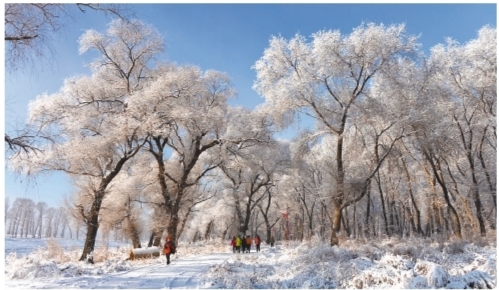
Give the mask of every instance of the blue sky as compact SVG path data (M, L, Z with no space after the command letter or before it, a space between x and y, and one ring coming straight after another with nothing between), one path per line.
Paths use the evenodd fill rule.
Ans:
M166 45L165 53L160 58L176 63L197 65L204 70L212 69L225 72L230 76L238 92L238 98L230 103L253 108L264 101L251 87L256 77L251 67L262 55L272 35L280 35L288 39L299 33L307 37L320 30L338 29L344 34L348 34L363 22L382 23L386 25L404 23L409 34L420 35L419 41L426 53L436 44L445 42L447 36L463 43L475 38L479 29L485 25L496 26L497 5L493 2L488 4L157 4L131 5L139 19L151 24L163 34ZM61 87L65 78L79 74L88 74L89 70L83 65L91 59L92 54L79 55L77 39L87 28L104 32L110 18L90 12L80 14L76 12L74 21L69 21L67 28L53 36L53 56L34 65L35 69L5 75L5 129L7 133L26 120L28 102L43 92L54 93ZM51 206L60 206L64 196L72 192L70 181L61 174L40 177L30 180L12 173L5 166L5 195L13 202L16 197L26 197L38 201L45 201Z

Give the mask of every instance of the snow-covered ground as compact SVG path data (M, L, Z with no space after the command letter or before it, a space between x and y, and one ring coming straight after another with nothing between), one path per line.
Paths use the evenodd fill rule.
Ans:
M458 241L442 243L434 240L416 239L378 239L366 241L344 241L340 247L331 247L315 238L303 243L278 244L274 249L264 245L260 253L243 254L232 254L228 241L214 240L192 244L180 244L171 264L167 267L164 257L131 261L127 260L131 247L125 244L115 243L98 244L94 254L94 265L78 261L83 241L63 239L20 239L6 238L5 285L9 288L123 288L129 289L151 288L319 288L495 288L497 284L496 277L496 240L480 239L473 243Z

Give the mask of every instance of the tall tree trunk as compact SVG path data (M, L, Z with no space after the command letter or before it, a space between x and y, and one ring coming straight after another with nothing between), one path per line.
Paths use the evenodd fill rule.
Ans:
M496 214L497 210L496 191L496 187L495 182L492 181L490 172L489 171L486 165L484 156L483 155L483 145L486 137L486 133L488 129L488 126L486 126L479 144L478 151L478 158L480 162L482 168L486 177L487 182L489 189L494 205L495 206L491 207L491 212L490 216L492 216L491 220L490 221L490 225L491 229L495 230L496 228Z
M472 175L473 183L472 193L473 191L473 198L476 208L476 213L479 224L480 232L482 237L486 237L486 231L485 222L483 216L483 207L481 201L478 187L478 183L476 179L475 173L473 171Z
M349 223L348 214L347 208L344 209L344 214L342 214L342 221L344 229L348 237L350 237L351 232L350 231L350 227Z
M364 224L364 236L367 238L371 237L370 236L370 222L371 214L370 216L371 200L370 196L371 190L371 184L370 184L368 189L367 196L366 215Z
M302 210L303 211L304 211L307 216L308 222L308 233L307 237L310 238L313 234L313 215L315 204L315 200L314 202L310 208L310 210L306 202L306 189L304 184L302 184L301 191L301 195L299 190L296 190L296 191L300 197L300 202Z
M194 236L193 237L192 242L195 243L198 239L199 235L199 231L196 231Z
M401 235L402 231L403 215L402 216L403 211L402 209L402 213L398 208L400 207L397 207L397 203L394 198L393 204L393 208L395 212L395 216L396 230L395 232L399 235ZM403 210L403 207L402 208Z
M333 203L332 212L331 230L331 234L330 245L332 246L339 245L339 240L336 234L339 232L341 224L342 207L342 203L344 196L344 184L345 174L343 164L343 130L341 130L337 136L336 153L336 163L337 177L336 192L332 199ZM345 120L343 120L343 124L342 128L344 128ZM346 119L346 115L344 115L343 119Z
M475 168L475 164L473 148L473 131L471 128L471 118L468 120L465 112L464 116L468 127L467 133L463 128L455 115L454 118L458 126L468 162L469 163L472 180L472 188L473 198L476 208L476 213L479 224L481 236L485 236L486 234L485 224L483 216L483 210L482 203L480 198L478 182L476 176ZM469 138L467 140L465 135Z
M468 225L464 224L465 232L470 233L472 238L477 232L477 229L475 225L475 221L470 209L468 202L459 192L458 183L452 172L447 164L447 171L452 181L453 187L454 192L455 190L455 195L458 197L462 204L464 209L465 214L469 222L469 224Z
M176 245L178 241L176 240L178 239L177 234L177 230L179 222L179 220L177 216L172 216L174 217L170 218L167 226L167 231L168 235L172 237L172 242L173 240Z
M163 228L159 226L154 226L152 230L150 238L149 237L148 247L156 246L156 247L160 245L162 236L165 228Z
M389 213L389 222L388 235L390 236L395 233L396 229L395 222L395 217L396 215L394 201L389 199L391 198L387 194L387 202Z
M330 245L332 246L339 245L339 240L337 234L339 232L341 224L342 209L340 205L335 201L333 199L333 207L331 221L331 234Z
M417 229L416 232L421 235L424 235L421 224L421 213L417 204L412 188L412 182L410 174L406 163L404 159L405 158L401 158L402 163L406 179L406 181L408 185L408 189L412 204L413 207L416 213L416 225Z
M451 226L454 230L454 225L449 225L449 220L451 220L451 224L452 222L452 217L451 219L447 218L447 217L448 216L451 216L452 214L449 208L447 208L447 215L445 215L444 210L441 206L440 208L440 215L444 221L445 227L443 231L443 235L445 240L447 240L451 231Z
M357 210L356 204L358 203L354 203L353 206L353 234L354 238L358 239L357 232L358 234L357 229L357 222L356 217L357 213L356 208Z
M185 215L182 219L180 227L177 232L177 237L180 238L185 228L185 226L187 222L189 216L192 211L192 207L193 206L189 207Z
M170 212L170 217L167 223L167 233L170 237L171 235L172 240L176 245L178 241L178 232L179 218L180 206L182 199L183 201L184 187L182 186L177 186L176 191L177 193L176 198L173 202L173 205L168 209Z
M114 168L106 168L109 172L103 177L97 190L94 191L94 199L88 215L85 214L83 207L79 207L82 216L86 218L87 232L86 240L80 261L84 261L86 260L93 264L93 257L88 257L94 250L98 228L99 228L99 215L102 203L109 185L122 169L124 164L138 152L142 145L139 145L127 153L118 160ZM111 166L110 162L109 166Z
M407 230L408 236L413 234L414 233L420 234L418 231L413 213L412 214L411 208L409 204L406 204L404 207L406 214L408 223L409 221L410 226L410 230Z
M427 178L430 189L429 203L427 211L428 215L427 221L426 234L427 238L436 232L440 232L442 228L440 219L439 210L439 204L438 200L436 196L435 178L430 172L426 163L422 168Z
M269 216L268 217L272 198L272 195L269 191L267 205L265 209L265 211L261 205L259 205L259 207L260 211L264 219L264 220L266 227L266 243L270 245L270 239L272 235L272 229L277 222L278 222L280 218L279 216L273 224L270 223Z
M326 218L327 210L325 206L323 204L321 207L321 216L320 233L321 241L324 241L325 237L326 228L325 223L326 225Z
M225 240L227 236L227 234L230 228L230 225L226 224L226 228L224 230L222 234L222 240Z
M94 250L96 241L97 234L99 226L99 212L102 204L104 193L104 189L99 189L101 190L96 191L94 200L92 204L90 212L88 214L86 221L87 231L86 238L82 254L79 260L82 261L87 261L92 264L94 263L92 254Z
M441 207L436 195L436 193L434 193L432 197L432 204L431 202L432 207L432 211L434 219L433 230L433 232L442 233L444 227L442 224L442 222L440 214L440 209Z
M213 228L213 226L214 220L211 220L207 225L204 236L204 240L208 240L210 236L211 232Z
M432 168L434 175L442 190L444 194L444 198L449 208L452 221L453 230L458 239L462 239L461 226L458 214L451 202L448 189L442 174L442 170L440 164L438 160L434 161L432 153L425 150L424 153Z
M382 211L384 223L385 234L388 236L390 235L389 228L389 222L387 216L386 208L385 203L385 198L383 192L383 190L381 185L380 176L378 172L377 176L376 181L378 185L378 189L380 194L380 200L382 207Z
M496 187L494 182L492 182L491 178L491 174L490 174L486 165L484 156L483 155L483 146L486 135L487 129L488 127L486 126L483 133L481 140L479 144L478 153L478 157L480 161L480 163L484 171L489 189L489 190L491 194L494 205L494 209L495 208L497 207L496 194Z
M139 231L135 221L132 218L131 220L128 216L127 221L127 231L132 241L133 248L141 248L141 245Z

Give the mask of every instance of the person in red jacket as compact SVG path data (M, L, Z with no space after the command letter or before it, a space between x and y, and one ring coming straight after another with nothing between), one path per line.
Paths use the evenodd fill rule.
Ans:
M255 239L254 237L254 242L256 247L256 251L259 252L260 250L261 239L260 239L259 235L256 235Z
M166 238L166 241L164 247L164 252L166 256L166 261L168 266L170 263L170 256L171 254L175 254L176 252L175 244L173 243L171 235Z
M233 248L233 253L236 253L237 247L236 242L236 238L235 235L231 241L231 244Z

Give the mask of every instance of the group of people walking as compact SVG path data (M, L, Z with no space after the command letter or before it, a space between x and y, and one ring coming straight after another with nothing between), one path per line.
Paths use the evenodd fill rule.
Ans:
M240 235L236 237L234 236L231 242L233 249L233 253L246 253L250 253L251 249L251 245L254 243L256 248L256 252L260 252L261 238L257 234L253 239L248 235L245 237ZM166 238L163 249L163 253L165 254L166 258L166 264L169 265L170 263L170 255L176 253L176 246L172 239L172 238L169 234ZM270 240L271 247L273 247L275 242L273 235Z
M257 235L256 235L253 240L249 235L245 237L241 237L241 235L237 236L236 238L235 235L231 241L231 244L233 248L233 253L242 253L250 253L251 249L251 245L254 243L256 248L256 252L260 251L261 238Z

